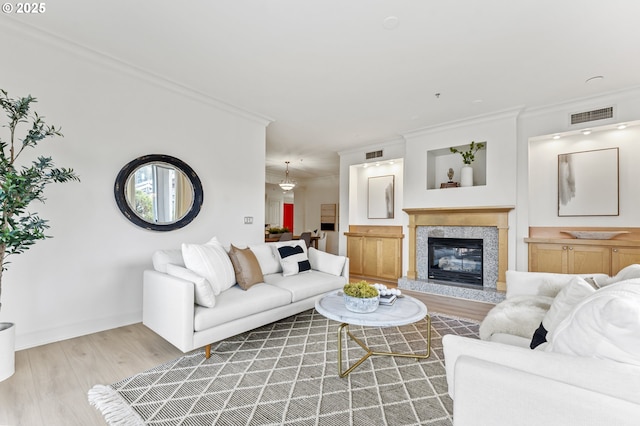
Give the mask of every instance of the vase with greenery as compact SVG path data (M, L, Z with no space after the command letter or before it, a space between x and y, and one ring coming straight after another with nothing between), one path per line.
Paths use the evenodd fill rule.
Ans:
M480 150L485 148L486 142L481 142L477 143L473 140L466 151L461 151L454 147L450 147L450 151L453 153L457 153L461 155L463 160L464 165L461 170L460 177L461 175L461 186L473 186L473 170L471 165L475 159L475 154Z
M8 93L0 88L0 106L9 121L1 126L7 130L0 132L0 303L0 310L2 306L1 300L3 272L7 269L9 256L23 253L38 241L50 237L44 233L49 227L47 221L27 210L34 201L45 202L44 190L47 185L57 182L80 181L73 169L54 167L51 157L39 156L29 164L21 164L17 161L26 150L35 148L46 139L62 135L59 128L46 124L43 117L31 111L32 104L37 102L33 96L12 99L8 97ZM0 332L15 333L13 323L0 323ZM0 347L0 359L6 358L7 348ZM14 348L10 348L11 358L12 369ZM2 370L0 364L0 380L4 379ZM21 126L25 127L24 133L18 131Z
M348 283L343 287L345 306L348 310L359 313L367 313L375 311L379 305L379 293L377 289L365 281L361 281L354 283Z

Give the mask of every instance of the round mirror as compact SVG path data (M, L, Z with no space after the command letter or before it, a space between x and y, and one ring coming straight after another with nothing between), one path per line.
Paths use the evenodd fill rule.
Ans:
M122 213L133 223L143 228L158 231L168 231L184 227L196 217L200 210L203 199L203 191L201 181L191 167L182 161L174 157L156 154L139 157L124 166L118 174L114 187L114 191L117 204Z

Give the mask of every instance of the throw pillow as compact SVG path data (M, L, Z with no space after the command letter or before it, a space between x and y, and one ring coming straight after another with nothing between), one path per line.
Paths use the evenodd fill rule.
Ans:
M626 267L621 270L614 276L608 279L604 284L605 286L626 280L640 278L640 264L633 264Z
M267 244L263 243L262 244L250 245L249 246L259 262L262 274L266 275L278 273L282 272L282 268L279 259L276 254L272 248L272 243Z
M544 327L543 323L541 321L540 325L536 331L534 332L532 340L530 344L530 349L534 349L543 343L547 342L546 338L547 332L547 331Z
M550 336L550 342L545 351L616 361L640 366L640 279L612 284L599 290L581 302Z
M264 278L258 261L254 253L248 248L240 249L231 244L229 256L234 268L236 280L239 286L244 290L248 290L251 286L264 281Z
M194 293L195 303L201 306L212 308L215 306L215 298L213 290L209 282L205 278L198 275L192 271L181 266L170 264L166 264L166 274L194 283Z
M201 276L207 279L211 285L216 296L222 292L232 287L236 283L235 273L233 266L226 251L215 237L205 244L182 244L182 253L186 267Z
M285 246L278 247L278 251L283 271L283 276L288 276L295 275L302 272L306 272L311 269L309 261L306 254L301 246L298 245L294 246Z
M566 318L578 303L594 293L596 290L581 277L574 277L558 294L554 299L549 310L543 318L542 323L547 332L553 332L560 322Z
M312 269L341 277L346 260L346 256L338 256L318 250L312 247L308 248L308 257Z

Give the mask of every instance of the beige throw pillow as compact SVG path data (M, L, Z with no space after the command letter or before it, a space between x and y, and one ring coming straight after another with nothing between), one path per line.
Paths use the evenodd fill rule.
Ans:
M248 290L253 285L260 283L264 281L263 274L256 256L249 248L240 249L232 245L229 254L229 255L235 271L236 280L239 286L244 290Z

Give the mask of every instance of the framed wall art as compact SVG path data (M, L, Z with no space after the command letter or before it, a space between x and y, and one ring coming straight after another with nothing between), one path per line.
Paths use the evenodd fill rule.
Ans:
M383 219L394 218L394 175L369 177L368 184L368 219Z
M558 216L619 216L619 148L603 149L562 154L558 154Z

